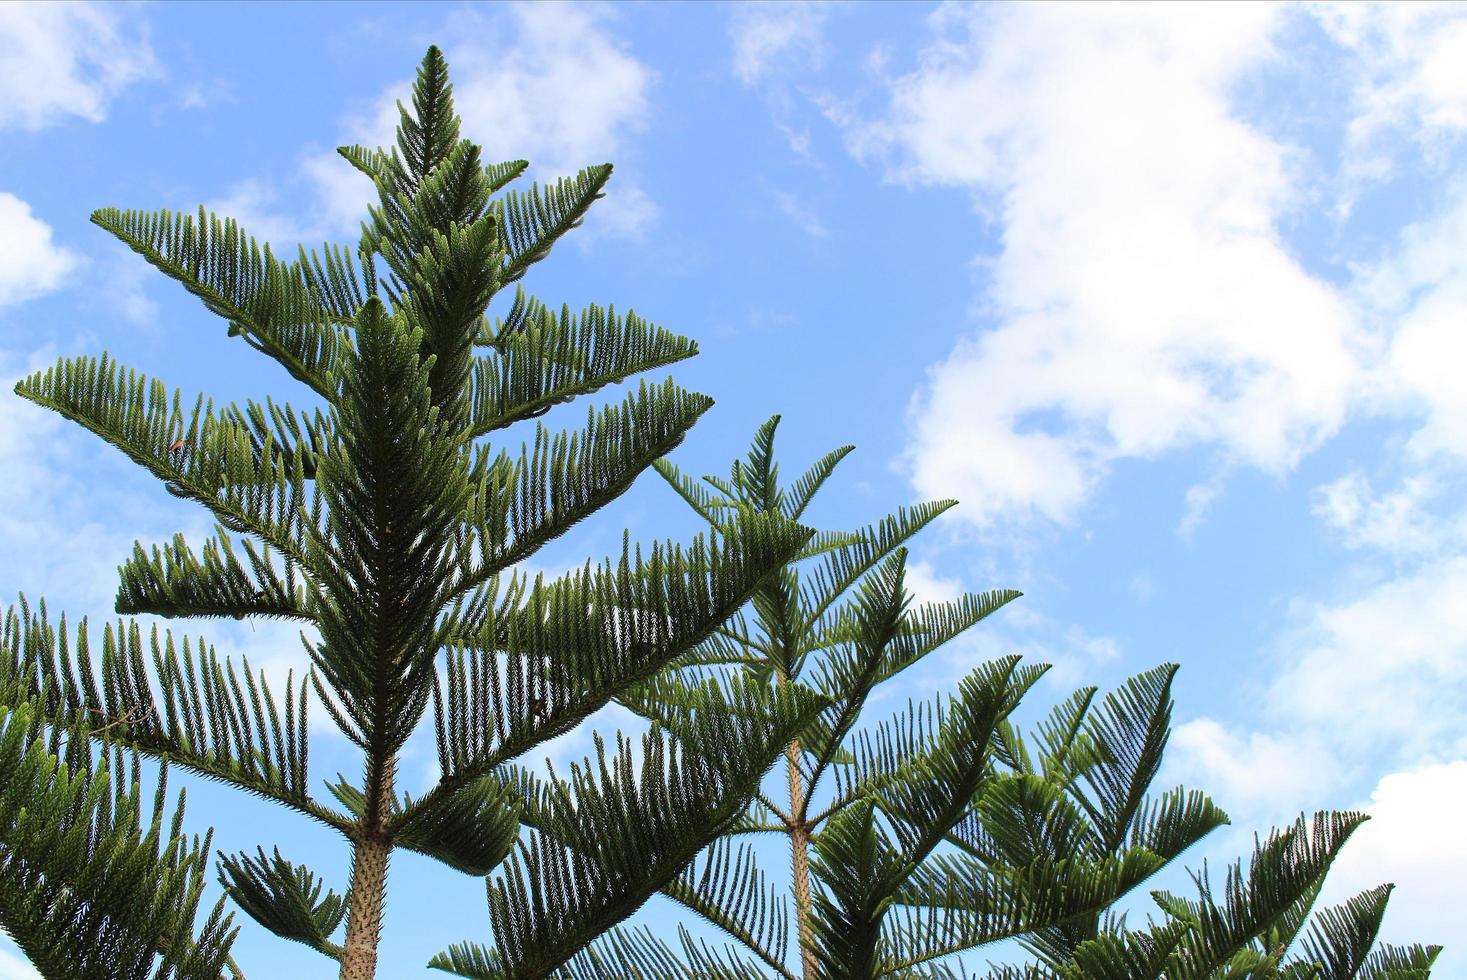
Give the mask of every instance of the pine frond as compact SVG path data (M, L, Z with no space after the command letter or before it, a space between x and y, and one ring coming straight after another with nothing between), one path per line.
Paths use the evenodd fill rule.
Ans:
M955 505L957 501L946 500L923 503L909 508L904 508L863 530L859 542L830 552L811 572L802 589L803 609L799 632L804 632L819 622L826 612L852 586L880 562L943 512Z
M186 416L178 392L170 397L164 384L120 367L105 356L98 358L61 359L56 366L31 376L15 385L18 395L55 411L95 433L167 484L170 493L200 502L231 530L252 533L290 559L309 568L304 541L320 521L321 499L306 486L300 446L288 462L268 439L260 447L249 429L226 414L217 415L201 396Z
M758 510L768 512L784 512L784 494L778 483L778 466L773 454L773 446L776 430L781 417L777 413L758 428L751 443L746 465L734 464L737 484L743 492L741 499Z
M263 405L248 399L243 410L232 404L221 411L221 419L248 430L255 448L256 459L263 458L266 453L276 456L287 465L294 464L299 456L302 477L307 480L314 479L316 459L333 437L328 418L317 408L310 415L276 403L268 397ZM294 477L294 471L286 468L287 475Z
M845 445L828 452L818 460L793 484L785 491L786 507L785 514L792 520L798 520L839 463L856 448L852 445Z
M356 144L336 148L337 152L361 172L375 181L382 172L389 155L378 149L370 149ZM486 166L483 170L490 194L496 192L525 172L530 164L524 160L514 160Z
M552 407L643 372L666 366L696 355L698 347L692 341L655 326L631 312L618 318L614 310L592 304L574 318L566 305L558 317L541 308L539 315L501 342L498 356L475 359L470 388L470 430L475 437L545 413Z
M707 714L696 732L672 745L656 731L643 735L640 762L634 761L630 743L621 739L611 761L598 737L596 764L573 765L568 783L558 783L546 798L546 829L534 834L507 863L505 872L489 888L490 915L504 977L539 977L558 968L599 935L616 926L668 883L736 818L785 743L820 707L819 703L787 691L765 694L769 710L758 720L733 712Z
M997 723L1011 712L1025 693L1048 667L1019 665L1015 655L979 667L960 682L957 694L931 748L906 767L903 778L881 790L880 799L883 811L894 820L893 830L911 867L921 862L962 817L991 769L991 742Z
M264 251L231 219L222 220L200 207L197 218L163 209L153 214L136 210L100 209L92 213L91 221L110 232L155 267L201 299L208 310L230 321L230 332L279 362L290 374L328 400L333 395L335 369L344 346L349 343L339 328L350 321L349 313L333 306L329 296L318 295L301 265L281 265L265 244Z
M0 636L0 703L15 704L24 699L37 698L37 717L54 726L106 729L109 740L144 754L173 761L210 778L226 782L308 814L337 829L345 827L341 816L313 802L307 792L306 685L288 678L282 713L262 673L256 678L246 662L243 676L200 641L196 652L187 638L178 646L170 633L151 632L149 657L145 659L141 630L136 622L111 624L104 630L99 679L95 673L85 620L75 634L74 647L63 619L58 629L22 604L19 612L8 610Z
M863 582L854 602L850 618L853 643L848 648L837 650L817 668L814 686L832 700L832 706L822 716L822 730L808 734L803 745L813 758L813 767L809 782L814 785L825 767L831 764L878 681L888 649L901 629L909 598L904 588L905 550L899 548Z
M420 359L421 334L386 313L374 297L357 319L358 356L343 364L341 393L332 413L340 437L318 463L317 486L330 511L326 533L311 541L310 564L319 587L314 607L322 641L311 649L317 673L338 697L347 735L377 753L391 754L406 740L429 697L442 583L448 576L457 526L469 493L468 467L460 434L439 429L428 383L429 363Z
M1384 945L1369 955L1358 976L1358 980L1427 980L1442 947L1415 944L1407 947Z
M520 279L530 266L546 257L557 240L568 231L579 225L593 202L599 198L612 173L612 165L608 163L583 169L573 177L560 179L554 184L542 188L537 182L526 194L510 191L494 203L494 211L510 258L502 270L502 282L509 283Z
M237 930L218 904L199 929L195 926L210 850L210 837L187 839L181 831L185 805L181 793L169 827L164 825L165 783L161 775L150 820L144 818L135 756L130 781L124 778L123 756L103 745L101 766L95 766L88 738L98 734L79 726L44 739L45 714L34 702L0 704L0 924L44 977L71 980L220 980ZM113 756L114 773L108 774L107 757Z
M887 904L902 877L902 859L879 831L874 802L863 798L833 817L813 840L812 869L822 885L813 895L812 918L816 959L821 980L875 977L881 951L881 925Z
M940 959L1032 933L1101 910L1157 869L1160 863L1153 855L1131 854L1121 859L1067 862L1039 861L1029 867L996 871L957 857L929 862L912 875L898 892L899 907L889 911L884 924L880 976L908 976L914 968L937 966Z
M1021 592L1006 589L977 593L968 593L955 600L929 604L907 611L898 630L885 647L877 683L882 683L921 660L925 656L986 618L1009 603L1022 596Z
M1037 727L1036 735L1040 751L1042 774L1046 780L1060 784L1068 789L1080 775L1105 758L1104 752L1084 730L1084 723L1093 707L1097 688L1088 686L1075 692L1067 699L1054 707L1049 714Z
M472 942L461 942L453 945L435 955L427 964L428 969L435 969L473 980L500 980L510 975L505 973L502 959L496 951Z
M1103 935L1080 944L1075 951L1073 962L1059 975L1069 980L1161 980L1169 975L1165 972L1169 959L1191 929L1187 922L1173 921L1145 932L1130 932L1114 935Z
M533 445L523 449L516 463L496 465L472 493L462 513L468 539L459 544L459 553L479 559L461 570L445 591L443 604L456 602L503 570L525 558L625 492L642 471L681 442L687 432L712 404L711 398L682 390L669 379L660 385L643 385L620 404L589 410L583 431L553 434L538 422Z
M1198 900L1190 901L1163 893L1155 893L1156 900L1172 916L1194 923L1170 961L1168 969L1186 976L1206 976L1276 924L1301 897L1317 887L1350 834L1367 818L1362 814L1350 812L1320 812L1311 822L1302 817L1291 827L1273 833L1256 845L1251 864L1246 873L1239 862L1229 867L1220 900L1211 894L1205 869L1198 877Z
M1321 910L1314 918L1308 934L1301 942L1300 957L1321 967L1320 980L1354 980L1364 967L1379 930L1393 886L1386 884L1356 895L1340 905Z
M718 840L664 889L664 894L730 935L777 973L782 974L789 946L789 909L779 889L769 884L756 862L754 849L746 844L737 844L730 836Z
M484 216L465 224L450 223L448 235L434 229L426 245L411 257L405 299L392 298L410 325L423 330L423 353L434 356L428 383L434 394L434 403L447 415L452 410L467 413L467 401L474 363L472 348L478 322L500 284L495 271L503 257L492 218ZM449 283L452 288L432 288L434 284Z
M1171 685L1178 665L1168 664L1128 679L1123 687L1107 695L1101 707L1087 716L1086 730L1096 744L1102 748L1106 758L1086 770L1081 779L1094 797L1080 796L1105 848L1113 851L1126 840L1128 830L1159 768L1170 733Z
M1177 787L1158 798L1145 801L1134 818L1129 843L1130 848L1143 848L1170 860L1219 827L1230 824L1229 817L1204 794Z
M256 858L244 853L232 856L221 856L217 878L228 895L250 916L275 935L303 944L333 959L339 959L342 949L330 939L344 920L350 900L329 890L322 896L323 883L308 869L284 859L276 847L272 860L261 847Z
M486 630L473 647L450 651L446 682L434 682L433 704L443 780L428 799L486 774L547 739L568 731L610 700L661 671L672 659L699 643L740 606L763 577L803 543L811 532L775 516L742 521L724 539L698 537L686 551L673 545L655 545L647 559L627 541L619 562L588 567L547 584L538 579L518 609Z
M409 797L403 801L394 839L397 845L434 858L463 873L475 876L486 876L511 853L520 831L519 793L517 788L492 777L485 777L462 787L455 792L437 796L426 805L418 805Z
M400 117L398 141L410 173L420 184L448 154L459 138L459 119L454 109L446 62L440 49L431 45L417 71L412 94L414 113L410 115L398 101Z
M684 927L679 926L680 952L646 928L630 929L618 927L594 942L555 973L556 980L601 980L613 976L630 980L764 980L769 974L750 961L726 949L714 949L705 941L695 942ZM780 969L774 976L794 980L790 974Z
M284 562L282 575L268 545L258 551L248 539L241 541L246 561L241 563L225 528L204 544L201 558L190 548L181 533L161 549L154 547L150 556L136 543L132 558L119 568L120 583L116 607L120 614L150 613L167 617L190 616L226 616L240 619L250 615L313 622L307 583L299 580L294 563Z

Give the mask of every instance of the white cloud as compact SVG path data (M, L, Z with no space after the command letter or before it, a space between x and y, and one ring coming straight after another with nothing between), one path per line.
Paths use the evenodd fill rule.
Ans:
M6 52L0 60L0 127L36 131L58 122L65 116L77 116L95 123L105 119L109 102L131 82L161 75L150 44L146 24L138 23L135 31L124 31L129 7L120 4L23 2L0 4L0 49Z
M1355 832L1336 860L1320 900L1322 904L1335 904L1361 891L1386 883L1395 883L1382 931L1382 940L1400 944L1413 942L1442 944L1446 947L1432 975L1444 977L1461 976L1467 971L1467 957L1462 949L1462 882L1467 879L1467 836L1461 833L1461 815L1467 811L1467 761L1458 759L1385 775L1376 786L1365 809L1372 818Z
M940 575L929 561L908 561L905 573L905 589L913 595L915 604L925 604L954 601L965 593L960 579Z
M826 54L823 31L829 12L828 6L812 2L780 2L738 5L732 9L729 22L729 34L732 46L732 66L734 74L743 84L751 86L763 81L769 73L783 73L796 66L798 71L806 71L823 64Z
M746 87L757 90L770 111L770 120L794 153L804 162L818 164L812 153L811 134L808 128L795 122L797 105L793 92L806 86L811 78L824 69L828 55L825 31L830 14L839 9L836 5L800 0L796 2L746 3L732 6L728 26L733 74ZM825 99L825 95L811 95L817 103Z
M0 308L40 296L60 288L81 263L81 258L71 250L53 243L53 230L49 224L34 216L28 203L11 194L0 191L0 259Z
M1434 476L1419 474L1405 478L1398 490L1377 494L1364 476L1352 473L1316 488L1313 512L1328 526L1340 532L1347 548L1375 548L1395 555L1432 554L1467 544L1467 513L1448 519L1433 512L1430 504L1441 498L1442 490Z
M1113 462L1193 446L1214 447L1225 461L1282 473L1339 427L1360 374L1353 317L1334 288L1310 276L1281 244L1277 223L1297 202L1292 152L1240 119L1229 99L1237 80L1268 61L1282 13L1273 6L1157 8L1017 5L997 8L943 7L931 19L937 37L921 54L917 71L894 80L889 114L875 123L845 121L848 143L859 157L883 161L890 180L971 189L1002 221L1002 251L990 260L989 330L959 342L913 401L908 462L919 494L971 500L959 516L979 525L1025 513L1070 522Z
M1201 717L1175 727L1169 744L1167 763L1169 777L1160 781L1167 785L1177 782L1203 789L1223 808L1256 814L1262 812L1275 821L1286 820L1321 800L1337 768L1328 750L1308 738L1250 732L1243 736L1211 717Z
M292 262L298 255L298 246L304 244L308 249L331 236L329 225L318 218L302 220L274 207L279 195L271 183L255 178L250 178L232 185L224 196L203 202L204 210L222 219L234 219L243 231L263 245L268 242L276 258ZM357 216L360 221L366 217L365 202ZM370 186L363 176L362 181Z
M1205 523L1208 511L1222 492L1218 481L1195 484L1188 488L1184 496L1185 510L1183 516L1178 525L1177 533L1184 540L1190 541L1198 528Z
M1352 96L1354 116L1348 124L1345 175L1353 184L1342 202L1342 211L1348 211L1360 181L1390 177L1401 151L1413 144L1431 159L1440 157L1444 136L1467 127L1467 19L1460 4L1423 2L1396 4L1324 3L1312 5L1315 15L1331 38L1354 55L1356 80Z
M1124 651L1122 641L1114 636L1092 633L1076 624L1065 625L1019 601L1009 604L974 628L951 641L934 655L948 670L933 681L940 690L950 691L954 675L962 676L981 663L1016 653L1021 655L1025 663L1051 665L1041 682L1046 691L1067 693L1083 685L1096 683L1099 673L1121 660ZM1036 703L1047 698L1043 695L1035 695ZM894 688L887 696L898 696Z
M482 144L485 163L524 158L532 162L528 180L551 181L600 162L620 163L629 146L629 137L647 127L656 72L627 52L605 23L613 11L585 6L517 4L492 17L469 8L453 14L443 36L474 39L443 45L463 136ZM354 233L377 197L371 182L332 149L304 155L301 170L318 191L319 216L311 232ZM599 235L638 239L657 217L657 207L649 195L619 167L603 199L590 210L583 230L569 238L584 245ZM367 112L347 119L347 135L338 142L387 147L393 144L400 117L397 101L410 111L412 82L410 77L386 89Z
M1434 213L1401 229L1396 246L1373 262L1356 265L1353 289L1360 307L1382 333L1390 334L1389 349L1382 363L1376 396L1383 408L1420 415L1423 423L1408 445L1415 462L1428 465L1435 454L1467 458L1467 390L1454 367L1467 361L1467 255L1467 181L1456 180L1440 188L1441 207Z
M1467 594L1467 556L1459 555L1431 561L1340 604L1316 604L1305 625L1280 643L1287 659L1269 691L1269 706L1276 716L1299 726L1329 733L1329 741L1342 753L1370 750L1371 754L1414 756L1467 742L1467 719L1459 709L1467 698Z

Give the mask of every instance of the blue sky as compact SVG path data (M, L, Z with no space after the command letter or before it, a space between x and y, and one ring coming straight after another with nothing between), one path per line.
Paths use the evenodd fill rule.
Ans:
M1030 699L1035 713L1084 682L1108 685L1166 660L1180 661L1176 734L1164 780L1206 788L1235 819L1190 860L1242 854L1255 832L1317 807L1364 807L1374 815L1336 867L1332 896L1395 880L1389 936L1452 943L1438 976L1467 977L1467 840L1460 823L1467 806L1467 352L1467 8L1424 4L1114 7L867 5L45 4L0 5L0 377L5 384L62 356L109 351L129 366L221 400L297 393L181 289L86 220L95 207L216 211L291 258L298 243L353 242L373 190L332 148L387 143L426 46L444 48L464 129L493 159L527 158L541 180L609 159L617 168L607 197L526 283L551 303L614 303L698 340L703 353L671 374L718 401L673 458L689 472L722 472L764 418L781 412L780 455L792 472L835 444L857 444L811 519L828 528L861 525L908 501L952 496L962 504L915 543L913 586L922 599L999 586L1027 595L924 665L871 711L947 690L978 659L1012 651L1055 666ZM45 596L52 608L104 619L131 543L207 533L208 522L90 435L7 394L0 402L0 597ZM487 938L482 885L411 856L395 858L382 975L427 976L420 964L451 941ZM190 781L190 826L218 825L216 845L234 851L273 841L341 886L348 858L340 843L263 804ZM640 539L689 537L697 527L652 477L536 560L552 571L616 550L624 526ZM290 630L233 624L186 627L281 674L304 658ZM247 971L325 976L322 961L245 923L238 950ZM358 766L322 717L312 760L321 778ZM403 778L427 785L432 752L415 742ZM34 975L0 939L0 979ZM551 748L559 760L586 753L590 735L577 732Z

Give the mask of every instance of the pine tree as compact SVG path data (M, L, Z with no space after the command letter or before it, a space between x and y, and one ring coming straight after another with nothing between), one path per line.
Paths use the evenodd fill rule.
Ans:
M1240 861L1228 867L1219 897L1215 895L1206 866L1193 876L1195 900L1159 890L1151 893L1163 916L1136 930L1111 908L1093 911L1024 936L1023 944L1038 957L1034 965L996 970L993 980L1216 980L1247 977L1305 980L1425 980L1440 947L1374 947L1391 888L1384 884L1309 918L1333 862L1364 814L1321 812L1258 840L1246 871ZM1043 863L1100 866L1126 853L1139 862L1141 877L1151 876L1227 818L1204 795L1177 788L1153 797L1150 791L1170 735L1171 687L1178 665L1167 664L1133 678L1099 703L1093 686L1078 690L1037 726L1031 747L1012 726L1004 725L999 742L1005 771L994 777L972 813L957 829L958 856L949 869L954 884L970 879L978 868L1015 876Z
M1031 746L1007 718L1043 670L1006 658L975 669L944 704L920 705L863 731L857 724L875 689L1019 595L1000 590L913 609L904 585L907 541L954 502L941 501L904 510L856 533L823 532L753 595L751 624L742 613L657 678L621 700L675 732L702 700L732 679L798 689L808 684L829 706L785 748L783 800L761 791L751 812L664 892L735 940L747 955L694 943L685 932L680 952L646 935L620 938L666 976L776 976L791 979L956 976L943 960L1003 939L1017 939L1040 958L1035 966L994 976L1060 976L1068 980L1206 980L1227 976L1270 976L1300 932L1329 865L1360 815L1324 814L1261 842L1248 875L1233 867L1219 905L1202 874L1196 903L1157 893L1170 918L1151 933L1127 933L1112 909L1228 818L1205 794L1180 788L1151 792L1171 731L1173 664L1138 675L1101 700L1092 686L1063 701L1038 726ZM828 452L794 483L781 487L774 452L777 415L758 429L747 457L734 463L727 478L690 479L664 459L655 467L689 505L714 527L759 513L799 520L851 446ZM1385 887L1323 914L1282 977L1396 977L1394 965L1429 966L1434 950L1386 948L1366 958L1384 910ZM790 903L762 875L749 836L784 834L791 852ZM788 969L788 904L794 905L797 971ZM834 775L834 789L817 800L822 778ZM1320 974L1307 972L1314 961L1333 964Z
M343 834L354 853L343 893L322 892L324 878L276 853L239 854L220 863L219 878L240 907L269 929L338 960L342 980L374 977L392 851L406 847L474 876L504 870L488 887L496 950L461 947L487 977L545 977L631 913L736 818L779 751L822 705L803 692L730 685L674 737L658 730L643 736L640 770L626 739L565 779L540 780L514 763L699 645L812 535L780 516L750 514L684 546L623 547L622 555L554 580L526 577L515 566L628 489L636 476L679 443L712 401L668 382L643 384L619 403L589 411L583 430L556 434L537 421L531 442L513 450L487 441L574 398L694 355L695 345L634 315L596 306L557 314L519 289L503 317L486 316L489 300L542 259L603 192L612 166L594 166L551 186L493 196L528 168L525 160L484 166L475 143L461 139L442 53L428 49L391 151L339 148L379 193L355 253L331 245L284 265L229 219L102 209L91 218L229 322L228 333L273 360L304 388L308 409L268 400L216 408L102 358L70 358L19 383L17 393L88 428L218 521L217 533L199 547L182 539L135 552L121 568L116 612L125 616L278 618L310 630L306 676L275 691L245 662L239 670L208 647L123 618L103 631L99 669L93 666L85 620L73 640L38 620L0 662L0 687L28 700L28 723L105 732L111 743L272 800ZM362 780L330 783L331 801L311 793L306 716L312 701L362 753ZM395 788L397 755L430 711L443 776L418 799Z
M621 700L676 732L702 699L731 680L769 684L776 690L807 690L829 701L823 713L785 746L783 793L757 795L754 811L666 890L668 895L738 940L754 961L683 942L682 960L694 976L715 973L733 963L757 977L755 962L789 980L786 903L769 888L746 836L777 832L788 838L799 972L806 978L879 976L916 955L920 944L998 939L1054 913L999 898L983 921L929 920L907 924L906 939L894 944L888 912L921 874L988 775L999 725L1043 671L1008 658L974 670L944 707L914 709L871 731L855 734L864 706L878 687L1020 595L1012 590L978 593L913 609L905 586L907 541L955 502L935 501L899 511L858 532L823 532L757 590L751 602L752 623L742 613L662 676ZM781 487L774 453L777 415L758 429L746 459L734 463L727 478L690 479L665 460L655 466L692 508L716 529L759 515L799 520L851 446L828 452L794 483Z

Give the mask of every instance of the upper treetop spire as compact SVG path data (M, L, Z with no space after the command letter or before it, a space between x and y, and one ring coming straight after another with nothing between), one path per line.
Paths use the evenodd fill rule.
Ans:
M399 100L397 104L401 117L398 141L409 172L416 182L420 182L447 156L459 139L459 120L454 110L446 60L438 46L429 47L419 68L413 89L413 115L409 114Z

